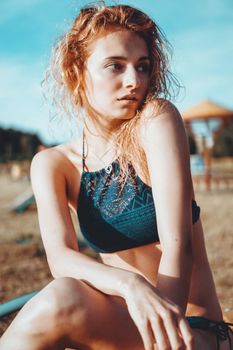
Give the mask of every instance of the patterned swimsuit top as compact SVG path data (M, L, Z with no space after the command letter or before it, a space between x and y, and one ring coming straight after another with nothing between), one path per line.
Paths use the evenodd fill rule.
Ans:
M97 171L86 171L84 151L84 142L83 145L83 168L81 180L77 214L79 219L80 228L86 242L91 248L97 252L107 253L119 251L144 245L159 241L156 219L156 212L153 199L152 188L144 183L136 173L131 164L130 169L131 175L127 180L122 190L117 178L119 171L119 164L116 159L111 165ZM193 199L192 202L192 219L193 225L199 218L200 212L200 208Z

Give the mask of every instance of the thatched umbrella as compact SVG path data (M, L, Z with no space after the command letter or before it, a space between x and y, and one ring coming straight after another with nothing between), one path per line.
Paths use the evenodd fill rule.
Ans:
M212 140L217 138L220 134L222 130L228 123L233 122L233 110L230 110L209 100L205 100L183 112L182 115L186 128L192 133L195 138L196 134L193 130L192 126L197 122L204 124L207 128ZM211 180L211 160L212 148L213 144L210 146L207 145L205 136L203 139L203 147L204 145L203 154L205 166L205 179L206 187L209 191ZM219 121L216 129L216 123L214 128L211 126L214 121Z
M189 123L193 121L204 121L204 122L211 119L218 119L222 120L226 122L231 121L229 120L233 121L233 110L230 110L223 107L209 100L205 100L182 113L182 117L183 117L185 123Z

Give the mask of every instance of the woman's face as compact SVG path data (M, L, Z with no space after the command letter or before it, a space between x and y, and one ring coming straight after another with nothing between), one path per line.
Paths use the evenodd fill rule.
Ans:
M87 99L90 105L99 115L108 119L129 119L133 117L145 97L148 89L150 64L146 42L136 34L130 31L122 29L109 32L95 40L89 47L90 54L87 60L85 73L84 75Z

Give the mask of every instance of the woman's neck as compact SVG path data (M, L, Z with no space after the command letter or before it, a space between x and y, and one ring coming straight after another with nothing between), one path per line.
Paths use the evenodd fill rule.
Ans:
M116 145L116 134L122 124L122 121L116 120L106 121L105 119L101 118L97 120L93 119L95 118L86 117L84 121L84 131L87 144L91 147L95 147L96 152L98 148L99 150L104 152L108 146L112 145L112 146Z
M85 118L84 124L85 146L89 154L89 155L94 154L101 156L105 154L107 158L111 158L115 159L116 153L116 133L119 128L119 121L117 126L116 123L106 123L101 125L99 122L89 118Z

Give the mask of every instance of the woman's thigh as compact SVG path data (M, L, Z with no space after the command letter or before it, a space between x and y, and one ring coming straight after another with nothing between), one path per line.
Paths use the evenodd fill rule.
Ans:
M81 282L82 298L87 311L86 320L86 329L85 334L86 344L90 349L97 350L101 349L110 350L144 350L144 349L141 337L133 321L130 316L125 302L123 298L107 295L95 289L83 282ZM217 350L217 344L215 334L199 330L193 330L194 342L194 350ZM76 327L75 317L73 317L71 324L69 335L69 346L74 348L80 343L80 339ZM228 340L224 341L221 341L219 350L231 350L229 344ZM75 285L77 282L77 288L80 294L80 281L75 281L74 286L74 294L75 292ZM156 344L153 350L157 350Z
M143 344L139 333L129 314L126 304L123 298L107 295L90 286L84 282L72 280L69 284L67 297L74 298L78 298L78 305L82 304L82 309L86 310L81 332L78 325L80 317L80 310L78 306L73 308L72 316L67 318L67 328L66 347L71 349L104 350L144 350ZM194 346L193 350L217 350L216 338L214 334L200 330L193 330L194 342ZM230 350L228 340L220 343L220 350ZM154 350L158 350L155 344Z
M85 315L81 333L77 327L80 316L80 312L79 307L73 309L72 314L67 321L67 333L66 337L67 341L66 347L77 348L82 344L88 348L95 350L101 349L110 350L144 350L143 344L139 333L134 323L129 314L125 301L119 297L107 295L95 289L84 282L72 280L69 296L75 299L75 295L79 295L78 299L82 304L82 310L85 310Z
M219 348L217 344L216 336L214 333L202 330L194 329L196 330L193 330L194 339L195 339L194 345L194 350L201 350L199 349L208 350L232 350L228 339L219 341ZM233 345L233 337L231 332L231 335L229 330L229 335L232 340L231 341Z
M76 349L99 350L144 350L141 337L133 321L130 316L124 299L116 296L110 296L103 293L90 286L86 283L75 279L66 279L65 288L61 288L61 293L60 297L61 301L65 298L71 299L74 306L71 313L66 316L66 329L65 344L66 348ZM194 350L217 350L215 335L205 331L197 330L193 330L194 342ZM220 343L220 350L230 350L228 340ZM80 313L84 311L85 316L80 330ZM82 306L80 311L80 305Z

